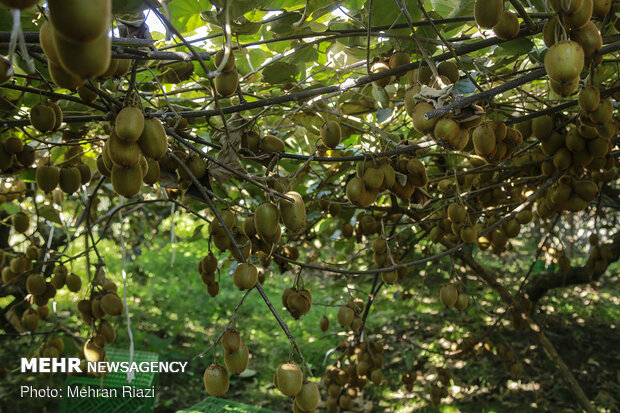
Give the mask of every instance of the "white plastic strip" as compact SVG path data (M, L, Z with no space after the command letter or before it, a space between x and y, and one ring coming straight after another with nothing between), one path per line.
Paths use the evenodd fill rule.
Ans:
M134 346L133 333L132 335L130 316L127 300L127 276L125 268L126 264L126 249L123 230L124 219L122 213L122 207L119 211L119 216L121 228L120 233L120 238L122 254L122 270L121 272L123 280L124 289L123 296L127 325L128 335L130 343L129 354L129 363L133 363ZM130 382L134 379L135 375L133 371L127 371L127 381ZM119 202L119 206L122 206L124 202L124 197L121 196Z

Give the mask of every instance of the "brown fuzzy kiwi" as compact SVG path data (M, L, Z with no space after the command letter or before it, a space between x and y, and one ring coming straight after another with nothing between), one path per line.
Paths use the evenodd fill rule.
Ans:
M78 43L66 39L59 35L58 31L54 30L53 35L54 46L62 67L68 72L83 79L99 76L105 72L110 64L111 54L111 39L106 32L98 38L89 43Z
M85 84L78 87L78 94L82 100L86 103L91 103L95 101L97 99L98 95L96 92L89 87ZM99 86L98 82L93 82L93 87L94 87L98 88Z
M39 322L39 317L37 312L33 308L29 308L22 314L21 323L25 330L33 332L38 328Z
M120 166L114 165L111 172L111 178L114 190L119 194L129 198L139 193L142 183L143 176L142 175L142 169L139 163L133 166L128 168Z
M55 127L56 121L56 117L54 109L50 106L46 104L39 103L32 107L29 114L31 125L41 132L46 132L51 130Z
M266 135L261 139L260 148L262 151L270 153L275 152L285 152L285 145L283 141L277 137L273 135Z
M54 29L52 25L48 20L44 20L44 21L40 28L39 32L39 36L41 47L46 56L48 60L56 65L60 66L61 64L56 51L53 38L54 34L53 31Z
M554 15L546 22L543 28L543 39L545 44L548 48L557 42L558 37L562 30L561 26L561 22L558 15Z
M570 95L575 92L578 88L579 84L579 76L569 81L558 82L550 78L550 86L553 91L559 95L565 97Z
M50 0L48 4L50 17L55 30L66 39L76 42L87 43L94 41L102 35L107 33L111 14L111 0Z
M27 167L31 166L35 162L36 156L35 149L31 146L25 145L21 151L15 155L17 160L22 166Z
M115 121L115 129L116 136L124 141L135 142L140 138L143 132L145 123L144 115L143 115L142 110L136 107L124 107L117 115Z
M354 311L350 308L346 306L341 306L338 312L337 319L339 324L343 327L348 327L351 323L352 322L355 315Z
M592 21L588 21L583 27L573 28L570 33L570 39L580 44L583 50L585 57L589 57L602 48L602 38L599 30Z
M496 152L496 140L494 132L492 126L488 123L484 123L474 129L472 136L473 144L475 152L482 157L486 156L491 155Z
M49 61L48 68L49 72L53 82L59 87L71 90L74 90L85 83L85 79L71 73L64 69L61 65L57 65Z
M248 290L252 288L256 285L258 274L257 270L255 266L249 263L242 263L237 266L233 276L233 281L239 290Z
M272 236L279 231L279 213L277 207L273 203L267 202L258 206L255 211L254 220L256 230L258 235L263 238Z
M433 134L436 139L449 143L452 142L460 136L461 130L457 122L450 118L445 117L438 120L433 129Z
M117 294L113 293L109 293L101 298L101 309L107 314L112 316L116 316L121 314L123 310L123 304L120 298Z
M214 361L205 371L203 377L204 386L208 394L214 397L221 397L228 391L229 385L229 377L225 367Z
M113 59L118 61L117 67L114 73L114 77L121 77L127 74L128 73L130 68L133 61L130 59Z
M220 97L228 97L233 95L236 91L238 87L238 72L234 69L229 72L223 72L216 76L214 82L216 91Z
M168 149L166 132L161 122L155 118L149 118L144 121L143 130L138 142L143 155L150 158L157 160L161 159L165 154Z
M278 389L286 396L294 396L298 394L302 387L302 382L303 376L300 368L294 362L287 362L289 363L284 363L279 366L276 372Z
M497 24L493 26L493 30L497 37L503 40L509 40L517 36L519 29L519 24L518 19L516 14L510 11L503 11Z
M531 125L532 135L540 140L544 140L550 136L553 131L553 119L548 115L544 115L533 119Z
M107 151L109 158L115 166L119 166L129 168L135 166L138 162L140 158L140 148L137 142L124 141L117 136L115 132L112 132L107 142Z
M158 162L152 159L147 159L147 172L143 178L143 182L148 185L153 185L160 180L160 166Z
M557 12L562 12L568 14L572 14L578 11L582 6L584 0L550 0L549 2L553 9Z
M222 344L224 351L229 352L233 352L237 351L240 347L242 342L240 334L236 331L226 331L222 337Z
M426 119L425 114L430 111L435 109L434 106L429 103L425 102L420 102L415 105L411 114L413 125L416 130L422 133L426 133L431 132L434 128L439 118Z
M301 388L299 392L295 397L295 403L302 412L311 412L315 410L318 405L320 401L319 387L315 383L307 381L304 381Z
M287 229L294 232L300 231L306 224L306 208L302 197L299 193L292 191L286 193L286 195L294 199L294 202L292 203L284 199L280 201L280 214L283 222Z
M593 3L593 7L592 16L595 17L602 18L610 11L612 2L611 0L594 0Z
M13 136L12 136L8 138L3 142L4 150L9 154L16 154L22 151L24 147L23 142L20 138Z
M82 283L81 278L76 274L72 273L67 276L66 281L66 285L69 290L70 291L74 292L78 292L81 288Z
M231 50L228 56L226 63L226 65L220 70L223 72L229 72L235 69L235 57ZM222 49L215 54L214 59L214 63L217 69L219 67L224 59L225 53Z
M459 203L453 202L448 206L447 213L448 217L452 223L459 223L464 222L467 214L467 211L465 207Z
M232 374L240 374L246 370L248 364L249 358L249 353L247 345L245 343L241 342L240 348L235 351L229 352L224 353L225 364L228 371Z
M496 25L499 21L503 10L503 0L476 0L475 5L474 15L476 22L480 27L489 29Z
M611 122L613 114L613 106L609 98L605 98L600 100L599 104L595 110L588 114L591 121L599 124L604 123Z
M87 165L89 164L81 163L77 165L77 169L78 169L80 173L81 185L85 185L89 183L92 176L91 168Z
M339 123L333 120L329 120L322 125L320 132L320 136L322 141L324 145L331 149L335 148L340 143L341 139L341 129Z
M26 281L27 292L35 296L40 295L44 293L46 289L46 285L44 277L40 274L36 273L29 275Z
M450 83L455 83L460 79L459 71L458 67L454 61L448 60L450 61L445 61L440 63L437 67L438 74L444 76L449 79Z
M578 103L580 108L585 112L591 112L595 111L598 107L601 99L600 94L600 90L597 86L593 85L585 85L580 91L578 97Z
M458 292L455 286L451 284L445 284L440 290L440 299L441 303L447 307L453 307L457 300L458 296Z
M376 73L380 73L389 69L391 68L383 62L375 62L371 67L371 71L373 74ZM376 80L373 82L376 86L380 87L384 87L388 85L391 81L391 77L387 76Z
M80 170L76 167L64 167L60 169L59 178L59 185L61 190L67 194L72 194L77 191L80 187L81 183L81 177Z
M29 227L30 221L28 215L23 212L19 212L12 216L12 225L16 232L21 233L23 233L27 231Z
M570 82L579 77L584 65L584 51L580 44L571 40L565 40L555 44L548 49L544 59L544 65L550 79L560 82Z
M410 56L408 52L404 51L399 51L394 53L390 56L389 63L389 68L393 68L408 64L410 63Z
M580 8L575 12L571 14L566 14L563 19L565 27L570 28L580 27L586 24L591 18L593 10L593 0L583 0Z
M346 194L347 198L351 203L356 204L361 200L362 194L364 190L364 182L362 178L358 177L355 177L349 181L346 186Z

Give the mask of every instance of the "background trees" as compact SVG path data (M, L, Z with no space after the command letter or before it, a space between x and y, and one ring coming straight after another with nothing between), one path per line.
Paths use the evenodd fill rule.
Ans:
M200 376L210 363L213 352L229 372L241 371L250 351L260 367L256 384L233 377L230 389L264 389L281 362L294 361L313 383L321 376L322 408L356 409L399 404L385 392L393 391L435 404L460 400L484 384L467 368L480 362L518 378L535 376L537 365L556 367L571 397L546 396L547 405L579 403L585 409L614 407L601 391L617 395L617 388L601 388L566 365L562 335L547 337L549 311L580 296L568 294L575 285L613 286L619 257L617 163L617 5L602 1L530 3L506 2L240 1L219 2L176 0L163 6L137 2L50 3L48 10L25 3L1 2L11 7L25 7L19 15L2 7L2 40L10 58L3 60L1 166L3 187L2 329L21 346L19 354L54 355L80 348L86 358L104 358L106 345L117 339L126 343L123 277L128 274L127 295L139 342L170 355L194 356L202 352ZM618 311L601 303L602 316L581 304L571 304L583 319L597 320L605 330ZM220 347L225 331L240 330L243 345ZM145 16L162 23L165 33L149 29ZM447 318L447 326L439 326L426 312ZM549 360L527 353L529 342ZM178 325L164 320L173 315L187 321ZM549 305L543 296L561 287ZM17 355L17 348L7 347L5 360ZM276 360L264 348L282 348ZM276 340L270 332L276 328L284 333ZM601 298L612 305L618 296ZM177 350L188 343L194 352Z

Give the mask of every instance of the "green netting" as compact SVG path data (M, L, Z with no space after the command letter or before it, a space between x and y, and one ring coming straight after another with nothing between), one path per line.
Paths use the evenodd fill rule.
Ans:
M177 413L209 413L213 412L224 413L276 413L273 411L236 402L230 400L208 397L192 407L182 410L178 410Z
M148 389L156 384L157 373L146 373L136 372L134 378L131 383L127 382L127 373L119 372L110 372L104 376L103 380L99 378L83 377L68 377L65 382L61 411L62 413L87 412L108 413L123 412L140 413L153 412L155 397L123 397L122 386L131 386L136 389ZM68 397L68 387L83 389L116 389L117 397ZM129 351L124 349L106 348L106 354L111 362L129 361ZM158 362L159 356L155 353L140 351L134 351L133 362Z

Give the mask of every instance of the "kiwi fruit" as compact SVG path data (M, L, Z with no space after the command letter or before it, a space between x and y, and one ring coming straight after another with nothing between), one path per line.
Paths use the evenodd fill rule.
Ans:
M66 285L70 292L77 292L81 289L82 281L80 277L76 274L72 273L66 277Z
M470 226L468 227L462 227L460 230L459 234L461 238L461 240L465 243L475 243L478 237L477 234L477 230L476 226Z
M382 186L384 177L382 169L372 167L366 169L364 175L363 179L365 187L370 191L376 191Z
M121 314L123 310L123 303L118 295L114 293L108 293L102 297L100 302L101 308L106 314L113 316L117 316Z
M582 6L583 0L550 0L549 2L553 9L557 12L562 12L568 14L572 14L578 11Z
M89 43L78 43L66 39L59 35L58 31L54 30L53 40L58 59L59 59L62 67L68 72L83 79L99 76L105 72L110 64L111 54L111 39L106 32L100 37Z
M240 334L236 331L232 331L228 330L230 331L226 331L222 337L222 345L225 352L233 352L238 351L240 347L242 342Z
M30 224L30 220L28 216L28 215L23 212L19 212L12 216L12 225L16 232L21 233L25 233L28 229Z
M116 69L114 73L114 77L121 77L127 74L128 73L132 63L132 59L111 59L117 61L117 65Z
M278 152L285 152L285 145L283 141L277 137L273 135L265 135L261 140L260 145L260 149L265 152L269 153Z
M519 29L519 24L518 19L516 14L510 11L503 11L500 16L500 18L496 25L493 26L493 30L497 37L503 40L509 40L517 36Z
M433 129L433 135L435 139L449 143L454 142L455 139L459 138L461 131L460 127L457 122L450 118L445 117L438 120Z
M39 317L37 312L33 308L29 308L22 314L21 323L25 330L33 332L38 328L39 322Z
M327 148L333 149L337 147L341 140L341 129L339 123L333 120L329 120L323 124L320 130L320 136L323 143Z
M433 131L434 128L438 121L438 118L426 119L425 114L435 109L434 106L429 103L425 102L420 102L415 105L411 114L411 118L413 123L413 127L418 131L422 133L427 133Z
M87 165L89 164L81 163L77 165L77 168L80 174L81 185L85 185L89 183L92 176L91 168Z
M550 79L560 82L570 82L579 77L584 65L584 51L580 44L571 40L565 40L557 43L550 47L547 52L544 59L544 65Z
M25 254L27 259L35 260L40 258L40 253L39 248L35 245L30 245L26 250Z
M455 286L451 284L445 284L440 290L440 299L441 303L447 307L453 307L457 300L458 296L458 292Z
M560 19L559 19L558 15L554 15L546 22L543 28L543 39L545 44L549 49L552 45L556 43L558 37L562 31Z
M531 126L532 135L542 141L546 139L550 136L553 131L553 119L548 115L545 115L532 119Z
M382 62L375 62L371 67L371 73L376 74L377 74L390 69L390 67L384 63ZM391 76L387 76L373 81L374 84L378 87L383 87L387 86L390 82L391 80Z
M143 178L140 163L133 166L126 168L118 165L114 165L111 172L111 178L114 190L118 194L129 198L139 193Z
M251 130L244 132L241 138L241 147L249 150L254 154L258 153L260 145L260 137L256 131Z
M579 76L570 81L558 82L552 79L550 81L550 86L553 91L559 95L563 97L569 96L577 90L579 85Z
M20 138L13 136L6 138L6 140L1 144L3 145L3 149L9 154L13 155L18 153L22 151L24 147L22 140Z
M150 118L143 121L143 131L139 137L138 143L143 155L154 160L159 160L165 155L168 146L166 133L161 121L155 118Z
M299 392L295 397L295 401L294 402L302 412L313 412L317 407L320 401L320 396L318 387L314 382L304 381Z
M580 44L583 50L585 57L589 57L602 48L602 38L600 32L596 26L592 21L588 21L585 25L572 29L570 33L570 39Z
M264 238L273 236L279 229L279 213L277 207L273 203L267 202L257 206L254 217L254 222L257 234L261 237Z
M78 94L82 100L86 103L91 103L95 101L97 99L98 95L97 93L85 84L83 84L77 88ZM93 87L97 88L99 86L98 82L93 82Z
M277 387L283 394L290 397L296 395L300 392L303 383L302 380L303 379L301 370L298 365L292 362L288 362L280 365L276 372Z
M56 117L54 109L50 105L40 103L35 105L31 108L29 116L32 126L41 132L45 132L50 131L55 128L56 121Z
M460 77L458 67L454 61L449 60L440 63L437 67L438 74L441 76L444 76L449 79L450 83L457 83Z
M147 185L153 185L160 180L160 166L158 162L152 159L147 159L147 173L143 177L143 182Z
M11 9L18 9L22 10L33 6L39 1L37 0L0 0L0 4L2 4Z
M225 367L214 361L205 371L203 377L204 386L209 395L216 397L221 397L228 391L229 385L229 376Z
M496 149L496 140L494 131L491 124L485 123L478 126L473 130L472 137L473 144L475 152L482 157L491 155L495 153Z
M218 281L214 283L207 286L207 290L208 294L212 297L214 297L218 295L220 289Z
M59 184L60 188L64 193L68 194L72 194L77 191L80 187L82 180L80 170L76 167L64 167L60 169L59 178Z
M498 23L501 17L503 10L503 0L476 0L475 4L474 15L477 24L483 28L490 29Z
M236 91L238 87L238 72L234 69L228 72L223 72L216 76L214 82L215 88L218 95L222 97L228 97L233 95Z
M390 285L395 283L398 279L398 272L395 270L390 270L392 271L387 271L381 272L381 277L383 282ZM353 321L355 321L355 318L352 322L351 327L353 330Z
M137 142L143 133L145 122L143 113L138 107L124 107L117 115L115 121L115 127L114 129L117 137L125 141L132 142Z
M64 69L61 64L57 65L52 62L49 62L48 67L49 72L52 80L59 88L63 88L71 90L74 90L85 83L86 80L81 77L71 73Z
M590 112L588 116L592 122L598 123L600 124L610 122L612 121L613 111L613 106L609 98L605 98L600 100L599 104L594 111Z
M567 14L563 17L564 26L568 28L572 28L581 27L587 23L591 18L593 10L593 0L582 0L581 7L573 13ZM579 0L576 0L577 5Z
M231 352L225 352L224 355L225 364L228 371L232 374L241 374L247 367L249 359L249 353L247 345L241 341L240 347L236 350Z
M34 162L36 158L35 149L31 146L25 145L21 151L15 154L16 159L22 166L27 167L31 166Z
M593 0L593 5L592 16L594 17L603 18L610 10L612 1L610 0Z
M230 50L226 64L221 70L223 72L228 72L232 71L235 67L235 58L234 54ZM219 68L223 60L225 55L225 51L221 50L214 55L214 63L217 69L218 68Z
M82 43L91 43L102 36L107 33L110 20L111 10L111 0L49 0L48 3L50 17L54 28L64 39Z
M28 293L34 295L34 296L38 295L42 295L45 291L46 285L44 277L40 274L35 273L30 275L29 275L26 281L26 286Z
M456 223L464 222L467 214L465 207L459 203L455 202L449 205L447 211L447 215L451 222Z
M129 168L135 166L139 161L141 152L138 143L123 140L118 137L113 130L107 142L107 152L110 160L113 162L114 166L117 166Z
M578 103L580 108L585 112L591 112L595 111L598 107L600 103L600 91L598 87L593 85L585 85L580 91L578 97Z
M354 204L358 204L362 198L362 195L365 190L364 181L361 177L354 177L347 183L346 188L346 195L350 202Z
M291 191L284 194L294 199L294 202L292 203L285 199L280 200L280 213L283 222L287 229L294 232L297 232L304 228L306 221L306 208L302 197L298 192Z
M233 281L239 290L248 290L254 287L257 281L258 275L257 269L254 265L247 263L240 263L237 267L234 273L233 277Z
M41 47L49 62L53 63L58 66L62 65L59 59L53 42L54 42L53 35L54 37L53 27L48 20L44 20L44 21L40 28L39 33L39 38Z
M389 68L393 68L405 65L410 63L410 56L408 52L404 51L399 51L394 53L390 56L389 63Z

